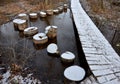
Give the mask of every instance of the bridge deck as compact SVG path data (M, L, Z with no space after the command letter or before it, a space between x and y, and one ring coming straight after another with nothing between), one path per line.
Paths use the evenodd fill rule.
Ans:
M118 84L120 83L120 58L118 54L117 54L109 43L98 29L86 13L83 9L79 1L80 0L71 0L71 9L73 14L73 18L77 29L82 46L84 53L86 57L86 59L92 72L94 76L97 80L98 83L113 84L113 83Z

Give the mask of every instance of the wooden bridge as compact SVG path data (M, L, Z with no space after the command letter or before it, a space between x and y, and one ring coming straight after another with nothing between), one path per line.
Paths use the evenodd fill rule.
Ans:
M81 84L120 84L120 58L119 56L114 50L110 44L105 38L92 21L86 13L82 7L79 1L80 0L71 0L71 8L73 16L73 19L78 32L80 41L82 45L83 50L88 64L90 69L91 70L93 74L89 77L84 80Z

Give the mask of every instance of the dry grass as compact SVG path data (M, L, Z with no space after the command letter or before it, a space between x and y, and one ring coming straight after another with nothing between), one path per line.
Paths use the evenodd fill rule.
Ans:
M0 0L1 4L0 2L0 25L8 21L13 17L19 13L28 12L35 12L41 10L52 8L54 8L58 2L64 2L67 0L55 0L57 1L51 0L46 0L46 4L44 0Z
M118 19L119 18L118 11L119 13L119 8L118 10L119 6L118 7L114 5L112 4L113 2L113 0L88 0L86 1L90 4L89 5L91 8L92 13L96 15L102 15L106 18L110 20L113 19Z

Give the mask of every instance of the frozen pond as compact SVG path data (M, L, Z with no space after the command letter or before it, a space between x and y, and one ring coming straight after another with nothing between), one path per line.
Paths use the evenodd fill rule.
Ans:
M77 46L81 45L80 44L76 42L76 38L74 30L74 25L72 21L70 10L68 9L67 11L53 16L50 16L46 18L38 18L37 21L31 22L33 21L28 20L28 25L29 27L34 26L38 27L39 32L43 32L45 31L45 27L49 25L53 25L58 26L57 34L57 38L50 40L49 41L47 44L38 46L33 44L33 42L32 37L25 37L23 33L24 32L18 32L20 31L16 30L15 29L12 22L9 22L1 26L0 31L0 65L10 66L10 64L14 63L19 65L23 67L28 69L26 73L33 73L33 75L34 77L39 79L42 83L43 84L63 84L64 80L63 71L64 73L65 67L66 69L69 65L63 64L61 61L61 60L60 56L57 56L57 57L49 55L46 48L48 44L52 43L56 43L60 52L60 55L66 51L69 51L75 54L76 57L74 63L70 65L79 65L81 66L86 70L88 70L88 67L84 64L86 64L83 59L84 55L82 52L82 50L78 50Z

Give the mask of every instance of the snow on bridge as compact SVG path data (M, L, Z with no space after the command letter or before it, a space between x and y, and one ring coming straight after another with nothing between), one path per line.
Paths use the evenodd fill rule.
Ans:
M92 21L83 9L79 1L80 0L71 0L71 8L73 16L73 19L75 23L79 36L80 41L85 55L91 71L92 71L93 75L84 80L81 84L94 84L98 83L105 84L120 84L120 58L119 56L114 50L110 44L105 38ZM92 81L91 79L92 77Z

